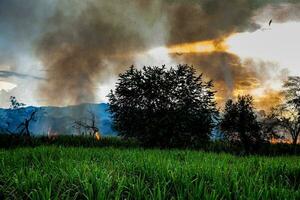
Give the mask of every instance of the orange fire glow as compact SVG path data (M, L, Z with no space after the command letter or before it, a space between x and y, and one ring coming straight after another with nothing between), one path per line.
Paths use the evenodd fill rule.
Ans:
M209 40L205 41L198 41L196 42L179 44L168 47L168 53L172 54L176 53L177 54L196 53L209 53L217 51L226 51L228 48L226 44L225 40Z
M233 92L233 97L236 98L239 96L241 96L249 94L249 91L246 89L235 89Z
M282 92L280 91L273 90L269 90L265 92L264 95L255 96L254 103L257 108L262 110L262 109L266 111L267 112L271 111L272 108L277 106L278 105L282 104L284 101L284 97Z
M95 139L99 141L101 138L100 134L98 133L100 132L96 132L95 137Z
M48 129L47 135L48 139L53 140L57 139L58 135L57 133L53 132L52 131L50 126Z
M278 139L272 138L270 142L273 144L283 143L284 144L292 144L292 141L289 139Z
M225 101L229 98L236 98L240 95L246 95L248 94L254 96L254 100L255 106L259 109L265 110L267 112L273 107L277 105L282 102L282 95L279 91L271 90L266 90L264 95L255 94L255 90L263 86L258 81L254 79L249 86L244 86L237 82L233 89L232 94L225 94L227 93L224 89L224 84L215 83L215 87L218 92L216 95L216 101L219 105L223 106ZM172 45L167 47L167 52L170 54L177 54L178 56L186 54L208 54L216 52L226 52L231 54L235 54L230 49L231 45L230 41L235 34L232 34L225 37L215 40L198 41L194 42Z

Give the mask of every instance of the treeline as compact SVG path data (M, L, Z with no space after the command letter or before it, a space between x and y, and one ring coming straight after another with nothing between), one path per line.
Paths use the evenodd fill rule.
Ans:
M267 115L258 113L254 107L253 98L249 95L240 96L236 99L228 99L223 110L219 110L215 101L215 92L212 81L206 81L202 74L198 75L192 67L187 65L179 65L175 68L157 67L146 67L139 69L132 67L119 76L115 90L108 95L109 101L109 109L113 118L113 128L118 132L120 137L111 143L116 144L121 140L125 141L125 145L119 146L134 146L166 148L187 148L240 153L260 153L264 154L299 153L299 147L297 143L300 131L300 77L289 77L283 86L284 90L285 102L275 108ZM60 136L35 138L30 134L30 125L35 122L43 110L33 109L26 114L22 122L15 127L10 128L12 121L7 121L7 128L0 131L7 134L1 136L1 147L30 146L36 146L40 144L51 144L71 146L108 146L100 136L99 129L96 125L94 111L88 111L91 117L87 119L74 121L74 129L79 130L83 129L88 131L88 137L82 136L77 138ZM11 109L23 113L25 105L17 101L16 97L11 97ZM291 144L271 144L271 141L278 141L288 135L291 140ZM136 141L131 145L127 145L127 141Z
M212 134L218 132L222 141L231 145L242 146L244 152L253 152L257 151L272 141L281 139L281 133L289 134L292 140L292 144L296 146L300 130L300 77L290 77L284 85L285 103L274 108L269 115L259 115L255 109L253 103L253 99L250 95L240 96L235 100L230 99L226 102L224 110L218 110L216 106L215 97L216 92L213 87L213 81L205 81L202 74L198 75L192 67L187 65L179 65L175 68L157 67L145 67L140 70L133 67L133 66L120 76L116 85L116 89L109 94L109 109L113 116L114 128L118 131L120 135L126 138L135 138L146 147L179 148L192 148L195 146L205 146L211 139L215 139Z
M60 135L53 137L45 136L41 136L35 137L33 136L29 137L22 135L0 134L0 148L11 149L11 148L26 147L50 146L69 147L106 147L129 148L137 148L142 146L136 140L132 139L123 139L119 137L104 137L100 140L95 140L95 138L90 136L74 135Z
M42 136L36 137L32 136L30 137L19 135L0 134L0 148L9 149L15 149L13 148L27 147L51 146L64 147L79 147L88 148L92 147L99 148L107 147L120 148L141 148L145 149L150 148L159 148L156 146L151 146L145 147L145 145L134 138L114 137L116 136L108 137L104 137L100 140L96 140L95 138L90 136L74 135L59 135L55 137ZM293 146L289 144L280 143L276 144L268 143L264 143L264 145L257 146L256 151L249 152L245 152L243 145L230 143L223 140L219 140L215 141L211 140L204 143L195 143L192 145L185 148L192 150L199 150L208 152L223 153L228 153L236 155L244 155L249 153L254 154L270 156L287 155L300 155L300 145Z

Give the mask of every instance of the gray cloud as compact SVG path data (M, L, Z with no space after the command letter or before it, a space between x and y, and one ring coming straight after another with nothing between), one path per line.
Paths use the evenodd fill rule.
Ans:
M8 71L0 70L0 78L7 78L14 77L24 79L28 79L26 78L40 80L45 80L44 78L28 74L24 74L16 72L10 71Z

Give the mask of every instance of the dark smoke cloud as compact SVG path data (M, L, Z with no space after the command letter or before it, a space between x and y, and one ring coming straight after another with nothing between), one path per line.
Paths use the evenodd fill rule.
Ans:
M264 85L271 79L281 80L285 80L287 76L286 70L281 70L276 64L269 62L257 62L251 59L243 61L236 55L225 52L214 52L205 54L201 53L197 54L183 54L180 59L176 56L173 57L179 62L183 63L187 63L194 66L199 73L203 73L208 79L212 79L215 83L215 88L217 92L218 102L222 105L226 99L235 97L235 92L239 92L247 94L252 90ZM273 91L272 95L275 93Z
M89 0L85 1L73 0L58 1L54 14L46 21L36 47L36 52L46 69L48 82L41 86L40 94L43 98L47 98L49 104L73 104L94 101L94 93L100 78L105 78L108 71L116 75L134 62L135 54L156 46L161 46L203 40L219 40L235 32L254 31L260 27L253 19L258 10L270 5L275 7L289 2L288 7L292 7L296 1L281 0L275 1L268 0L264 1L256 0L233 0L229 1L217 0L194 0L186 1L156 0L152 1L140 0L117 0L103 1ZM205 55L188 55L184 61L191 61L196 66L200 65L202 71L215 80L217 85L224 86L219 88L225 97L231 96L233 90L239 88L251 88L262 82L257 71L242 67L241 61L236 55L219 52ZM283 20L289 20L288 16Z
M106 81L107 77L115 76L134 63L136 54L153 47L210 39L219 40L234 32L253 31L260 27L255 22L257 20L266 21L273 17L274 22L299 21L299 0L196 0L78 0L0 0L0 70L9 71L16 74L2 73L2 77L20 86L25 85L32 93L38 84L40 88L36 98L46 99L45 104L73 104L82 102L93 101L98 84ZM227 85L224 90L233 90L236 86L238 73L231 69L231 60L225 57L219 62L223 67L215 67L218 72L209 73L217 76L216 80L221 80L220 76ZM35 81L31 78L22 76L21 80L19 74L29 74L35 77L43 77L45 72L45 81ZM14 95L23 96L23 89L18 90ZM255 79L261 80L260 73L254 73ZM206 58L195 63L209 63ZM250 87L249 81L239 84ZM21 101L27 100L29 96L23 97ZM224 92L225 97L232 92ZM250 64L257 70L254 66L258 63ZM41 61L40 66L35 62ZM44 67L46 71L40 71ZM198 60L197 56L193 59Z
M249 68L245 68L242 64L240 59L236 55L224 52L214 52L216 53L198 54L188 54L184 55L179 62L187 63L193 65L199 72L204 74L208 78L212 79L216 83L216 87L219 96L227 98L233 97L234 89L251 89L257 86L259 81L256 75L256 71Z
M47 78L50 80L41 88L41 95L48 97L50 103L59 104L73 104L86 102L90 102L94 100L94 90L99 76L110 67L114 67L112 71L116 73L120 71L120 65L126 67L133 63L133 54L143 50L148 47L156 41L163 40L163 36L160 37L159 34L165 34L164 29L162 33L157 32L156 26L163 28L163 19L159 14L155 3L145 6L134 1L115 1L88 1L84 3L78 1L76 5L61 5L53 17L49 21L46 27L46 31L42 36L38 44L37 51L47 70ZM110 66L110 61L114 62L115 66Z
M299 21L300 19L300 11L299 13L300 7L300 2L297 0L293 0L295 1L280 1L276 4L269 4L265 6L260 8L256 11L254 19L258 21L260 20L269 19L273 19L274 22L281 23L288 21Z
M190 3L177 2L169 6L170 12L171 30L169 43L177 43L190 42L202 40L210 40L223 37L234 32L248 30L254 30L258 28L258 25L251 21L251 17L253 14L254 9L252 5L254 1L234 0L229 1L211 0L203 0L205 1L188 2Z
M256 23L254 16L259 15L258 18L266 20L270 20L273 17L275 21L282 22L293 20L300 20L300 4L298 0L232 0L228 1L220 0L206 0L188 1L181 0L177 1L168 1L171 2L167 7L169 14L169 18L171 26L170 29L170 34L169 43L172 44L177 43L192 42L202 40L212 40L225 37L235 32L254 31L260 28L260 25Z
M299 1L294 0L288 1L280 0L276 1L268 0L264 1L254 0L235 0L229 1L207 0L201 1L191 1L187 4L182 1L177 1L170 6L170 19L171 23L169 44L209 40L221 40L233 33L248 31L254 31L260 28L260 25L256 23L256 20L264 20L267 22L272 19L277 22L284 22L292 20L299 20ZM208 77L214 80L219 103L223 104L225 99L234 97L235 93L240 92L247 93L256 88L265 84L272 78L279 80L284 80L287 76L287 70L280 70L276 64L268 62L256 61L250 59L243 61L236 55L225 52L215 52L204 54L186 54L180 58L173 56L178 62L192 64ZM267 105L266 100L268 96L273 98L276 92L269 90L267 95L266 93L261 100L265 102L258 105Z

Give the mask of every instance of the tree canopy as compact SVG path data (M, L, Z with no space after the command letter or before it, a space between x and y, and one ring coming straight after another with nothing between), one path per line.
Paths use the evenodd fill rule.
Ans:
M300 134L300 77L298 76L290 76L285 82L283 86L284 90L283 91L285 98L286 102L285 102L281 105L280 105L273 109L272 116L272 118L276 119L276 125L278 125L273 127L275 128L278 126L285 129L290 135L292 140L292 144L297 144L298 138Z
M212 130L215 125L215 119L218 114L214 97L213 85L212 81L204 81L202 75L197 75L195 71L191 66L185 65L178 65L177 67L168 69L164 66L160 67L144 67L141 71L131 66L125 73L121 74L116 85L116 89L108 95L110 105L109 109L113 115L114 128L123 136L136 138L148 146L172 147L185 146L190 146L193 144L208 140Z
M248 95L243 96L239 96L237 101L235 102L232 100L228 100L225 106L224 113L220 125L221 130L224 134L225 138L232 142L240 143L244 146L246 151L249 151L252 145L257 144L263 140L263 135L260 130L261 128L259 122L257 121L257 117L254 111L253 104L253 98Z

